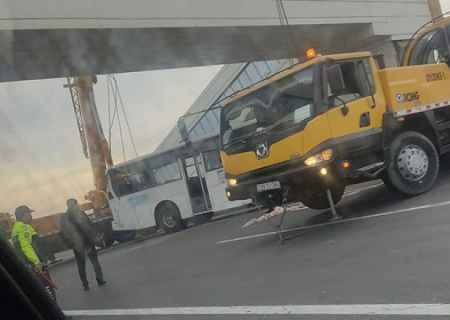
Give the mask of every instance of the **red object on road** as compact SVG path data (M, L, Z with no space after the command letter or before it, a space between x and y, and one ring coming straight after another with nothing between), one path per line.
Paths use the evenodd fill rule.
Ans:
M50 278L43 272L40 273L40 274L50 285L51 286L55 289L58 290L58 288Z

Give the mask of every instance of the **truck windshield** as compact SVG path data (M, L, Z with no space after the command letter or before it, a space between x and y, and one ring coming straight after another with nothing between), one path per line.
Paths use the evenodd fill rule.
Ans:
M239 99L224 107L222 118L222 128L221 132L223 145L227 145L245 141L245 140L261 133L284 129L306 121L310 120L314 112L314 107L313 68L309 68L278 80Z

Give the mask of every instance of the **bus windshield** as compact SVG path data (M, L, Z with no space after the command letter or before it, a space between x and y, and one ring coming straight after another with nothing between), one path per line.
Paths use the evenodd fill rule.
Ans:
M223 110L222 133L222 141L223 145L233 144L264 132L272 131L287 128L300 123L310 120L314 112L314 103L313 68L308 68L276 81L245 96L225 106Z

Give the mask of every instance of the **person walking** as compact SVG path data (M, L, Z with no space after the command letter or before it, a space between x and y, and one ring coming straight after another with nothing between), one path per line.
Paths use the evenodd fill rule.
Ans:
M106 282L103 277L102 269L99 262L95 245L97 234L95 226L85 212L79 209L77 200L73 199L68 199L67 204L68 209L60 218L60 229L62 237L68 247L73 250L77 263L80 280L85 291L89 291L89 284L86 273L86 260L85 256L87 255L93 266L96 276L96 280L99 286L103 286Z
M38 275L40 280L44 286L51 298L56 301L56 293L50 278L49 272L45 263L46 261L46 257L44 253L45 250L41 244L41 240L37 233L31 225L33 219L32 214L33 211L27 206L23 205L16 208L15 212L16 222L15 222L11 232L11 237L10 241L28 266L34 270Z

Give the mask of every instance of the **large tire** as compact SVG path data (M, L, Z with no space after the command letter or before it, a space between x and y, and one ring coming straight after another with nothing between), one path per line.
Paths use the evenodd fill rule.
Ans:
M137 231L137 236L142 237L143 237L155 234L157 232L158 228L158 226L153 226L155 227L144 228L146 229L141 229Z
M326 190L318 193L314 193L302 192L298 196L301 202L306 206L312 209L321 210L330 208L330 205L326 191ZM330 190L334 204L337 204L341 199L345 190L345 185L339 181L338 183L334 183L330 185Z
M103 237L103 239L101 239L95 243L95 247L96 246L100 248L111 247L115 240L111 231L110 232L106 232Z
M136 237L136 231L134 230L129 230L127 231L114 231L113 234L114 240L120 243L122 243L127 242L135 239Z
M192 220L195 225L199 225L204 224L208 222L213 218L214 214L213 212L209 212L207 213L206 213L194 216Z
M164 203L158 210L156 216L156 220L159 227L167 233L171 233L179 231L185 228L186 226L181 217L179 210L175 204L169 203Z
M397 136L393 141L390 146L388 157L389 163L383 176L384 183L392 190L397 193L408 196L415 196L423 193L429 190L435 182L439 169L439 161L435 146L426 136L416 132L408 131Z
M94 225L96 225L98 235L103 237L100 239L94 245L100 248L111 247L114 242L114 240L112 226L111 222L107 220L99 222L98 222Z

